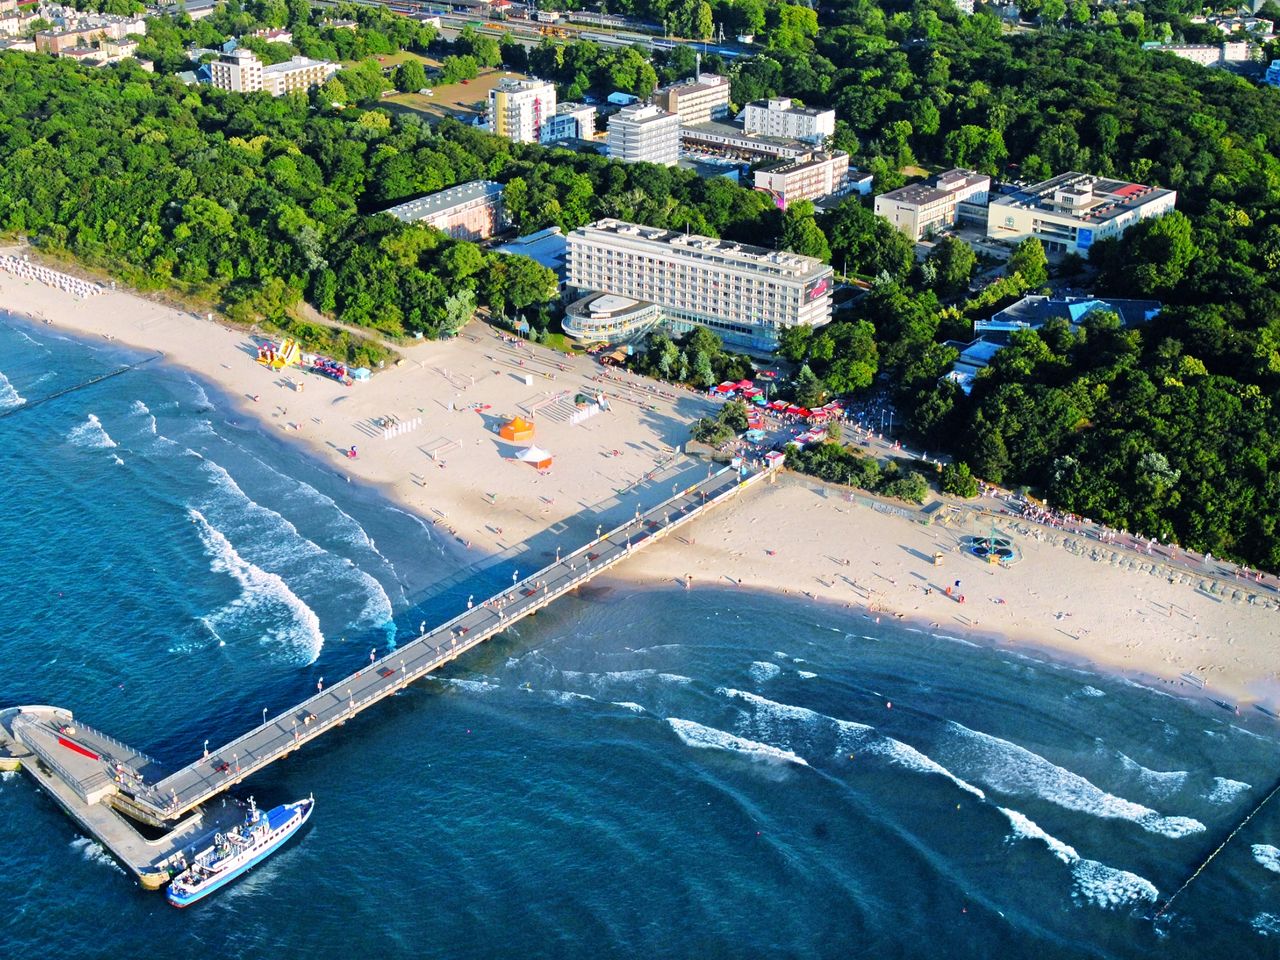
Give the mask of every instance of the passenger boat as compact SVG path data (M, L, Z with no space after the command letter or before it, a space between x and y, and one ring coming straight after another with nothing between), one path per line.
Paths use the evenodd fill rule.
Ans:
M198 854L190 864L170 882L166 895L168 902L179 908L186 907L228 884L279 848L308 821L313 809L314 797L279 806L264 813L260 812L251 796L245 821L242 825L215 837L214 844Z

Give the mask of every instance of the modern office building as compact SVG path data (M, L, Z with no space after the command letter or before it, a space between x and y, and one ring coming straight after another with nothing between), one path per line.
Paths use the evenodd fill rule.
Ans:
M746 133L778 138L801 140L811 143L820 143L835 134L835 110L820 110L794 106L792 99L783 97L757 101L747 104L740 117Z
M728 77L712 74L703 74L699 70L692 79L676 83L658 90L654 97L654 103L663 109L678 116L682 124L689 125L728 118L730 113L730 82Z
M555 113L543 126L541 133L541 143L553 143L565 140L592 140L595 134L595 108L585 104L567 102L557 104Z
M486 239L505 226L505 211L503 205L503 185L492 181L472 181L381 211L408 223L418 223L441 231L453 238L475 241Z
M209 63L210 81L215 88L242 93L265 92L274 97L297 91L305 91L320 85L340 67L334 63L297 56L280 63L264 66L254 53L247 48L237 47Z
M769 194L780 209L785 210L789 204L802 200L812 200L845 192L849 169L849 155L841 151L811 153L805 157L760 168L754 174L754 188Z
M876 214L887 219L915 242L940 230L955 226L961 216L960 205L964 203L981 207L989 201L991 178L966 169L953 169L921 183L909 185L876 197L874 208Z
M993 239L1015 242L1031 236L1039 237L1047 252L1086 254L1096 240L1118 236L1141 220L1162 215L1174 209L1177 192L1074 172L1069 172L993 200L988 207L987 236Z
M563 329L579 339L620 341L642 334L661 319L680 333L699 325L709 327L735 346L764 350L776 349L779 332L795 325L821 326L830 320L832 305L832 269L815 258L608 219L572 231L568 236L568 287L585 296L568 308Z
M535 79L504 78L489 94L488 127L490 131L515 142L536 143L541 141L543 128L558 111L554 85Z
M677 116L651 104L635 104L623 108L608 119L608 149L610 158L628 163L647 162L667 166L675 166L679 157L681 125Z

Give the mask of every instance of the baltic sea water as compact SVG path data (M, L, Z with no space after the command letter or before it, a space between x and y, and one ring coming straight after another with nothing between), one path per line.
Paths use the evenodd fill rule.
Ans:
M1280 957L1280 808L1266 808L1156 925L1147 918L1280 777L1276 730L1262 714L1237 716L1099 675L787 598L708 588L667 590L610 579L567 599L242 785L265 805L315 793L318 809L303 836L230 889L182 913L142 890L22 775L0 779L0 955L11 958L216 955L229 958L486 957L1116 957ZM145 356L0 316L0 704L55 703L166 762L182 764L312 691L319 677L337 678L427 622L443 620L505 569L460 581L431 529L236 415L231 404L189 373L157 363L42 403L42 398Z

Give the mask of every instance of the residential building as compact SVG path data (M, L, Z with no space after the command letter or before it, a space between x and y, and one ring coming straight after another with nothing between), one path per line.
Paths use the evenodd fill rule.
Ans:
M1229 36L1236 33L1245 33L1256 34L1260 36L1271 36L1274 32L1274 21L1250 16L1216 16L1205 18L1191 18L1192 22L1202 21L1214 26L1224 34Z
M730 78L714 74L704 74L699 70L692 79L676 83L658 90L654 98L654 103L663 109L678 116L682 124L689 125L728 118L730 113Z
M779 208L785 210L789 204L802 200L813 200L845 191L849 168L849 155L841 151L811 153L805 157L760 168L754 174L754 189L770 194Z
M651 104L632 104L611 115L608 122L608 148L610 157L626 163L646 162L673 167L679 158L681 125L677 116Z
M293 39L291 31L287 29L279 29L265 28L254 32L251 35L262 39L269 43L274 43L291 44Z
M964 15L973 15L974 11L974 0L954 0L954 4L957 10Z
M782 159L795 159L810 153L814 144L803 141L750 134L738 123L712 121L693 125L680 125L680 143L687 153L735 159L750 163Z
M555 88L552 84L534 79L503 78L489 94L488 129L494 133L516 142L533 143L540 142L544 125L556 115L557 105Z
M794 106L792 99L783 97L757 101L747 104L740 117L745 133L819 143L835 134L835 110L821 110Z
M453 238L475 241L486 239L503 228L506 222L503 204L503 185L492 181L472 181L381 211L407 223L416 223L437 229Z
M918 241L943 229L954 227L962 216L961 204L980 207L988 202L991 186L991 178L970 170L956 168L938 175L925 182L909 185L876 197L874 205L875 213L887 219L914 241Z
M16 11L17 9L17 0L0 0L0 14Z
M1141 220L1165 214L1174 209L1177 192L1074 172L1069 172L995 199L988 206L987 235L993 239L1014 243L1030 236L1038 236L1047 252L1087 255L1094 241L1117 236Z
M1280 87L1280 58L1272 61L1265 74L1264 81L1267 84Z
M1243 40L1225 42L1221 44L1163 44L1156 42L1145 42L1142 49L1166 53L1195 62L1207 67L1225 67L1241 65L1256 59L1259 49L1256 44Z
M567 102L557 104L554 116L550 117L541 132L541 143L551 143L574 139L589 140L595 137L595 108L585 104Z
M337 64L297 56L281 63L264 66L254 53L246 48L237 47L221 55L218 60L209 62L210 82L216 88L240 93L265 92L272 96L280 96L290 92L303 91L320 85L339 68Z
M831 319L832 269L815 258L608 219L572 231L568 236L568 288L588 295L569 306L563 326L568 335L587 340L621 340L639 335L660 320L682 333L698 325L709 327L736 346L772 351L782 330L796 325L821 326Z

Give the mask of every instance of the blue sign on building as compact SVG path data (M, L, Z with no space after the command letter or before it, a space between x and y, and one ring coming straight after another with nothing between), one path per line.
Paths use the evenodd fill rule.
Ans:
M1091 245L1094 238L1092 229L1078 229L1077 236L1077 240L1076 244L1078 249L1083 250L1087 250Z

